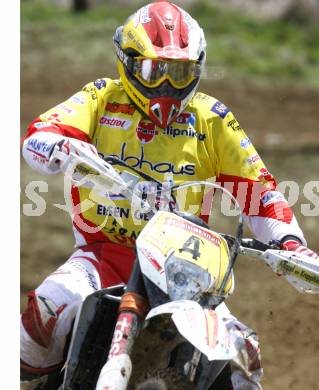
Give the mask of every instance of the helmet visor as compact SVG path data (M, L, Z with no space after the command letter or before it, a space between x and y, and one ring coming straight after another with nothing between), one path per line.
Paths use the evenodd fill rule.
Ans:
M141 83L148 87L158 87L164 80L169 80L173 87L180 89L185 88L196 78L200 76L201 72L201 64L195 61L175 61L157 60L145 58L135 58L133 66L133 74Z

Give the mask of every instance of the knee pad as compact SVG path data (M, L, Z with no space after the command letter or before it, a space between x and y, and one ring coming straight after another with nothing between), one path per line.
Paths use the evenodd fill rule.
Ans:
M28 294L29 299L28 301L28 305L21 318L22 323L26 331L29 335L36 343L45 348L48 348L50 344L55 326L62 311L66 308L67 304L65 304L58 306L50 299L37 294L33 291Z

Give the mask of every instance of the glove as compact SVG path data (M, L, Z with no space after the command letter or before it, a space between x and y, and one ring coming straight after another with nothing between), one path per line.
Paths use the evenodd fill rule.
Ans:
M285 241L281 244L281 248L284 250L291 251L305 255L315 259L318 259L319 256L313 251L310 249L301 244L297 239L289 238L291 239L289 239Z
M98 154L94 145L73 138L69 138L56 133L46 132L36 132L24 140L22 151L24 158L30 167L43 174L54 174L60 172L60 161L50 159L56 144L59 145L61 151L67 155L71 152L78 153L77 151L83 149L89 150L94 154Z

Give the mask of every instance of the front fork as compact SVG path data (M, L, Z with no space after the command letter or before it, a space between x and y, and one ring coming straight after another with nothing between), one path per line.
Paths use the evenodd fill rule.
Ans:
M145 316L149 309L142 275L138 261L136 259L133 270L128 283L126 291L122 296L117 320L106 364L103 366L97 383L96 390L126 390L131 375L132 367L130 356L134 342L140 331Z

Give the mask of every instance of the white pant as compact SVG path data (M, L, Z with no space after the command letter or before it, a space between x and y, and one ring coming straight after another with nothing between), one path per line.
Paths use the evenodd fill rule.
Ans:
M77 250L68 260L65 264L43 281L31 296L27 310L22 316L21 329L21 360L29 366L41 369L53 367L63 362L65 357L64 350L66 339L71 330L74 318L81 304L87 296L102 287L100 272L96 255L91 251ZM259 382L262 375L258 340L256 335L248 328L236 319L229 311L226 305L220 305L219 310L223 317L227 328L235 335L235 344L238 351L238 355L231 364L232 372L232 382L235 390L261 390Z

